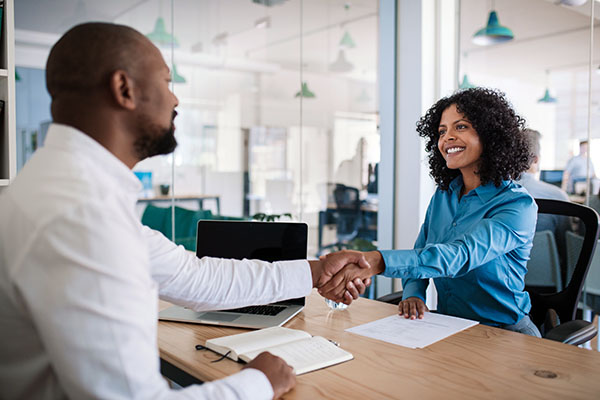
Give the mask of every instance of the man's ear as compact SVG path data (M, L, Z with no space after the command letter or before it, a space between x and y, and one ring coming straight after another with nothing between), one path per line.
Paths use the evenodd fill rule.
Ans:
M136 100L134 90L135 85L133 80L124 70L117 70L110 76L110 92L113 99L118 105L129 110L134 110L136 107Z

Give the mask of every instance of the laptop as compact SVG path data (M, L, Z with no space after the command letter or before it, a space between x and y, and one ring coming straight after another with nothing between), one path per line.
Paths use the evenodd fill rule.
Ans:
M198 223L196 256L200 258L207 256L212 257L240 259L258 259L270 262L286 260L307 259L307 224L295 222L264 222L200 220ZM259 329L274 326L281 326L301 311L305 304L305 297L270 304L246 307L236 309L204 312L197 312L187 308L176 306L164 310L159 313L159 319L163 320Z

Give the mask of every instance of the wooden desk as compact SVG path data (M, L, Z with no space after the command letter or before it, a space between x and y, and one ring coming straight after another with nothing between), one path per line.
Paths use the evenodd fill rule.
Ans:
M198 201L199 207L200 209L204 209L203 205L205 200L214 200L216 204L217 214L221 215L220 206L220 195L213 195L195 194L193 195L174 195L175 202L186 201ZM166 202L170 202L172 198L170 195L159 195L154 197L140 198L138 199L138 203Z
M306 309L284 326L302 330L334 340L354 355L355 360L299 376L296 387L283 398L290 399L485 399L596 399L600 396L600 353L572 346L481 325L476 326L422 349L408 349L345 332L344 329L388 316L396 312L396 306L361 298L344 311L330 311L320 296L314 292L308 299ZM211 351L194 351L195 344L203 344L207 339L247 331L242 329L216 327L170 322L158 322L158 344L161 358L204 382L224 377L240 370L242 365L228 359L211 364L218 356Z

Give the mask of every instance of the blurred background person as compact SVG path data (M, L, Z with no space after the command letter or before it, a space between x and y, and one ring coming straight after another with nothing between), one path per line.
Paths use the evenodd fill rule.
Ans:
M521 179L516 182L521 185L535 198L569 201L567 193L556 186L542 181L538 179L540 167L540 143L541 135L538 131L531 129L525 129L524 131L529 141L531 150L533 157L529 169L521 175ZM565 233L569 228L569 219L558 215L542 214L538 214L536 232L547 230L553 232L556 240L561 263L565 260Z
M587 157L589 144L587 140L581 140L579 146L579 154L573 157L568 161L563 174L562 189L569 193L575 193L575 182L582 182L586 181L587 173ZM595 178L595 172L593 164L590 159L589 167L590 169L590 178Z

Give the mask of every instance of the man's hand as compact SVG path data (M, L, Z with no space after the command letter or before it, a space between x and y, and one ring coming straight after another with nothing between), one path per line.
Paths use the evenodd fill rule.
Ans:
M245 368L253 368L259 370L264 373L273 387L274 395L274 399L280 398L283 395L292 389L296 383L296 376L292 369L284 360L279 357L275 356L268 352L261 353L249 363L243 367Z
M309 261L313 278L313 287L321 288L325 284L346 265L350 263L357 265L357 268L369 270L370 266L363 253L356 251L346 250L334 253L323 256L317 261ZM348 283L346 290L340 296L330 299L348 304L365 292L366 287L370 286L371 280L369 279L364 280L357 279Z
M413 320L417 318L421 319L424 318L424 313L429 310L425 304L423 300L417 297L409 297L399 303L399 315L403 316L408 319L409 318Z
M329 298L335 301L342 301L346 304L346 300L345 292L350 290L359 281L365 282L370 281L371 276L381 273L386 269L381 254L377 251L371 251L373 252L361 253L371 268L362 268L358 265L353 263L348 265L333 276L327 283L320 287L319 292L322 296ZM333 256L340 253L334 253L328 256Z

